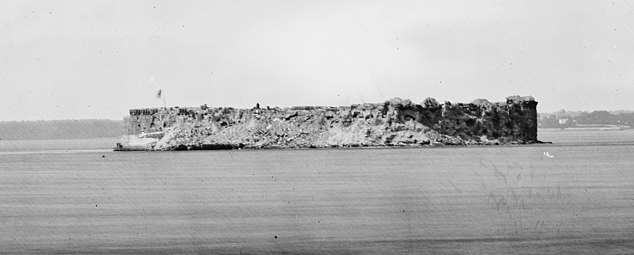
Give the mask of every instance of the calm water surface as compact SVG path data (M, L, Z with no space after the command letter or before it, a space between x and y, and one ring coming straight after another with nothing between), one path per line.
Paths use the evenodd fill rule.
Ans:
M458 147L402 149L284 150L196 151L188 152L112 152L113 139L56 141L0 141L0 253L131 253L328 254L443 253L460 254L634 254L634 131L541 131L539 140L554 141L553 145Z

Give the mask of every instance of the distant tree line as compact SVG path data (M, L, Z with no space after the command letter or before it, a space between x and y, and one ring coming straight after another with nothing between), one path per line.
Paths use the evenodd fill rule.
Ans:
M45 121L16 121L0 122L0 139L5 140L29 140L52 139L83 139L94 138L117 137L126 134L123 120L119 121L115 120L49 120Z
M579 112L567 112L563 110L555 113L541 113L538 119L538 125L543 128L562 128L573 127L577 125L599 124L604 125L634 126L634 112L620 112L615 114L607 111Z

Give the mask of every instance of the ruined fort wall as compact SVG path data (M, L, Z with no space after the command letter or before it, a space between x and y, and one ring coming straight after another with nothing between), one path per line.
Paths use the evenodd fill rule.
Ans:
M459 103L453 104L449 102L438 104L434 99L428 99L420 104L396 98L381 104L362 104L338 107L314 107L310 106L286 108L263 108L239 109L227 107L166 108L130 109L128 128L129 135L136 135L142 133L170 133L168 146L180 145L195 146L205 144L245 144L257 147L283 146L298 147L326 147L343 143L342 146L350 145L369 146L379 145L428 144L438 140L461 144L477 143L494 140L498 143L514 142L523 143L537 142L537 102L531 97L508 97L506 102L493 103L481 99L467 104Z

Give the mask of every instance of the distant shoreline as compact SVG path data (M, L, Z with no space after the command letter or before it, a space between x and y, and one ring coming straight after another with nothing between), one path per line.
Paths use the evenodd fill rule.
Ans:
M581 126L562 128L538 128L538 131L554 131L559 130L578 131L613 131L628 130L633 129L629 126L605 125L589 125L587 126Z

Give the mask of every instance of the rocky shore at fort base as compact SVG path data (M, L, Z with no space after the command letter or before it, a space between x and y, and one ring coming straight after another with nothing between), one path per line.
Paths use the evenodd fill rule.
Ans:
M286 108L255 107L250 109L239 109L228 107L211 108L205 105L194 108L164 108L132 109L127 121L128 135L122 138L114 150L185 150L249 148L256 149L279 148L334 148L357 147L383 147L388 146L409 147L453 145L480 145L537 143L537 102L531 97L510 96L505 102L490 102L485 99L478 99L468 104L447 102L441 104L431 97L417 104L408 99L395 98L378 104L359 104L337 107L315 106L302 106Z

